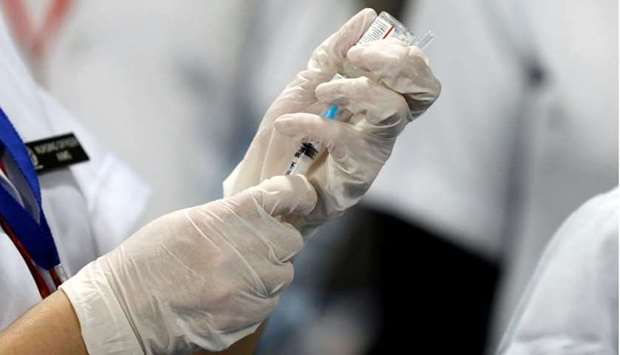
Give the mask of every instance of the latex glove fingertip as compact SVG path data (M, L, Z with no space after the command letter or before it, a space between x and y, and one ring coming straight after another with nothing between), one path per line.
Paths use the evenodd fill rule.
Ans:
M343 81L348 79L336 79L331 81L320 84L315 90L315 95L318 101L322 103L329 104L335 103L338 104L341 102L334 101L339 99L342 95L342 91L341 89Z
M274 216L298 214L304 215L310 213L314 208L317 202L317 197L315 189L309 181L303 175L293 175L289 176L276 176L264 181L259 185L249 190L250 194L253 194L258 200L262 206L270 215Z
M416 56L422 59L426 65L430 67L430 60L429 58L423 50L416 46L410 46L409 49L409 55L414 56Z
M273 124L275 129L280 133L284 135L293 137L294 136L298 136L300 133L296 126L294 121L297 119L293 116L286 115L276 119Z
M367 44L360 44L353 46L347 53L346 57L350 60L354 60L359 59L362 55L367 46Z
M324 123L322 118L316 115L308 113L298 113L296 114L283 116L274 121L274 126L278 132L290 137L295 137L313 135L322 128Z

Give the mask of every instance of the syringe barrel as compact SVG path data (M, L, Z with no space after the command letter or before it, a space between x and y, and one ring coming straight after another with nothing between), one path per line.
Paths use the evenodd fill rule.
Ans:
M322 144L317 141L304 141L295 153L293 158L290 162L284 175L301 174L305 174L308 170L316 157L322 149Z

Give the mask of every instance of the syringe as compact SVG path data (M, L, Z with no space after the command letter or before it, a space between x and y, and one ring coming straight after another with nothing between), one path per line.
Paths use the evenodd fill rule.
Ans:
M356 45L387 38L394 37L410 45L414 45L422 49L426 48L430 44L434 38L433 33L429 31L419 40L398 21L392 16L385 11L380 13L362 36L356 43ZM310 167L322 148L321 142L317 141L308 140L303 142L295 153L284 175L301 174L305 174ZM334 120L338 117L339 107L335 104L331 104L321 116L329 120ZM335 74L331 80L345 78L340 74ZM351 71L355 71L353 67Z

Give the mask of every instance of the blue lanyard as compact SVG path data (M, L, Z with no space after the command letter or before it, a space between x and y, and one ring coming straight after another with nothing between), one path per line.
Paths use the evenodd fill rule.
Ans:
M41 192L37 175L24 143L2 109L0 107L0 142L16 163L19 171L26 181L39 208L39 224L33 216L4 188L0 187L0 215L18 237L31 255L37 265L45 269L49 270L60 263L59 256L50 229L43 212L41 197Z

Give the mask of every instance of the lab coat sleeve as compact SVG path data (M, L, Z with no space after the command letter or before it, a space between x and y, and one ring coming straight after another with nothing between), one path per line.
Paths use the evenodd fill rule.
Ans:
M88 163L73 165L71 169L86 200L91 227L93 232L98 255L102 255L111 250L134 232L148 201L150 190L146 183L123 161L114 154L100 146L95 137L91 134L66 110L50 95L44 89L39 89L39 93L54 132L58 134L74 132L84 147L90 159Z
M501 343L498 353L503 355L540 354L618 354L618 212L618 188L614 191L592 199L571 215L558 231L550 243Z

